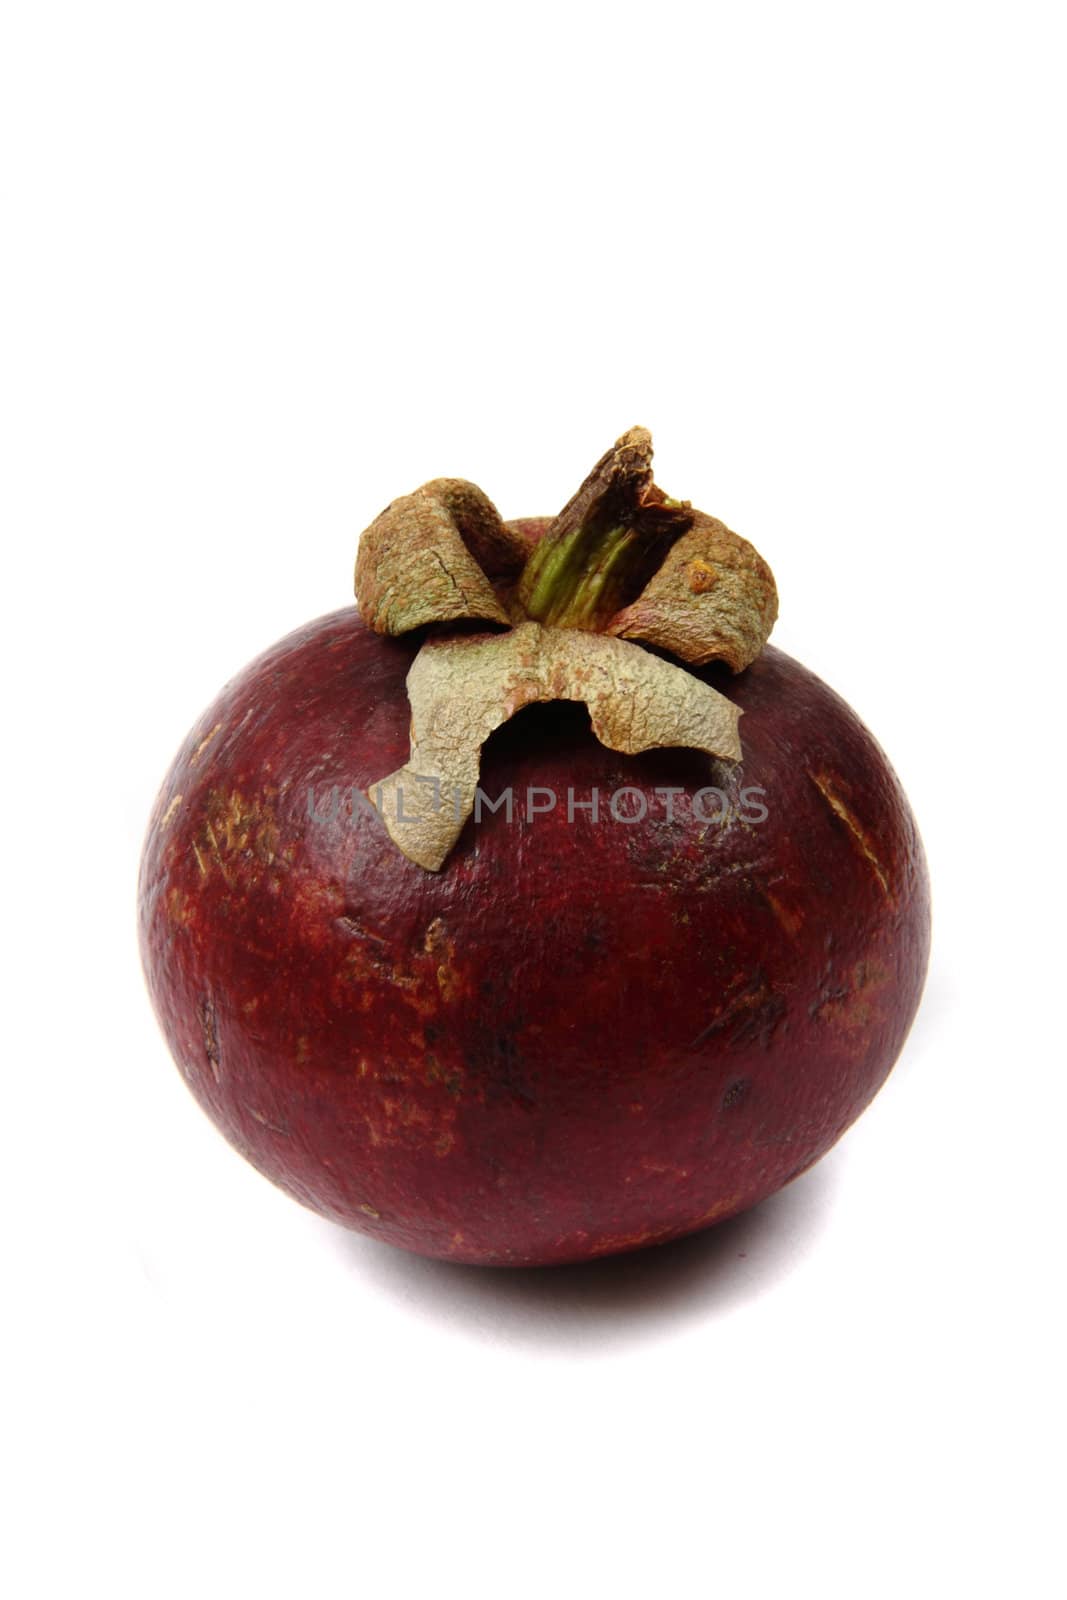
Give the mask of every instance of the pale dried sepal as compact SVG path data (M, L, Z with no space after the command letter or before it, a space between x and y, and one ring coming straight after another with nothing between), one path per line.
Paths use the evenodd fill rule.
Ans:
M721 659L736 673L757 658L777 618L777 593L771 569L751 544L713 517L695 512L692 528L677 541L638 598L611 620L608 631L614 635L651 644L695 665Z
M463 480L441 479L431 481L412 494L391 503L361 535L355 570L355 591L361 614L370 627L379 633L402 634L427 623L475 620L507 623L509 618L490 580L509 582L519 574L528 552L528 542L502 522L492 502L474 485Z
M526 622L503 634L426 641L406 680L412 716L410 754L407 764L367 790L394 842L409 859L428 870L439 870L456 842L474 806L482 745L493 731L524 706L538 701L569 700L587 704L594 734L607 747L630 755L663 745L691 747L728 760L740 760L739 708L686 671L618 638Z

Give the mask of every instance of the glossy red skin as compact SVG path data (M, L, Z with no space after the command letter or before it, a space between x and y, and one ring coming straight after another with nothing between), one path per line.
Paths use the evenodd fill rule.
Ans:
M674 749L625 758L595 741L583 706L531 707L495 735L483 755L482 786L490 796L536 784L562 796L554 813L508 824L502 811L469 824L443 871L432 875L404 858L366 807L330 820L309 817L308 789L325 813L330 786L365 789L407 758L406 674L419 642L373 636L350 607L295 631L231 682L186 740L157 802L142 861L141 914L143 959L156 1012L188 1085L224 1134L257 1168L299 1200L343 1224L407 1249L469 1263L567 1263L693 1232L759 1202L821 1157L871 1100L896 1059L918 1004L928 957L930 902L921 845L907 803L881 750L846 704L802 666L771 647L738 678L714 668L703 674L744 709L740 769ZM700 788L762 786L767 821L701 824L684 798L669 823L656 787ZM631 785L649 797L649 819L629 825L564 810L568 785L580 800Z

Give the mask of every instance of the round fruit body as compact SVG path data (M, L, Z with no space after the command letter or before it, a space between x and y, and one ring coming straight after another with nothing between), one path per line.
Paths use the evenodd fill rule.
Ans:
M194 1094L231 1143L276 1184L329 1218L406 1249L465 1262L543 1265L622 1251L698 1230L760 1201L816 1161L870 1102L896 1059L918 1005L929 952L929 895L921 844L904 795L880 748L842 699L795 661L770 647L736 679L717 667L700 673L742 707L743 761L737 768L682 749L623 757L595 741L583 706L557 703L529 708L499 730L482 751L481 788L496 808L472 819L440 873L427 872L400 853L361 794L407 759L409 714L404 682L418 643L373 635L350 607L294 632L229 684L183 745L156 805L141 866L141 939L150 993L173 1054Z

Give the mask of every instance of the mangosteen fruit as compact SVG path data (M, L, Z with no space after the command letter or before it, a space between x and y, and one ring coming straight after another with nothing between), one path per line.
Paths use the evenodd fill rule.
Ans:
M357 603L298 628L228 683L186 739L165 781L149 825L140 878L140 936L149 991L168 1044L192 1093L233 1146L291 1196L341 1224L409 1250L466 1263L528 1265L578 1261L689 1234L753 1206L818 1161L874 1097L899 1054L920 1000L929 949L929 891L922 847L908 803L883 752L853 711L806 667L766 644L778 607L773 575L749 542L654 484L649 433L636 427L616 441L558 517L504 522L478 487L440 479L391 504L362 535L356 565Z

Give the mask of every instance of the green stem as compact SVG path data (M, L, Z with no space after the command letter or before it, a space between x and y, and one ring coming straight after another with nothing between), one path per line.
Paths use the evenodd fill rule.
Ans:
M652 444L644 429L628 433L601 460L531 554L519 586L519 597L528 617L545 625L600 631L641 592L691 518L689 507L667 499L653 484L650 465Z
M556 543L544 539L531 558L528 570L531 583L525 611L534 620L554 626L596 629L598 620L606 620L623 607L626 584L628 553L633 554L636 538L633 528L613 526L600 533L582 526Z

